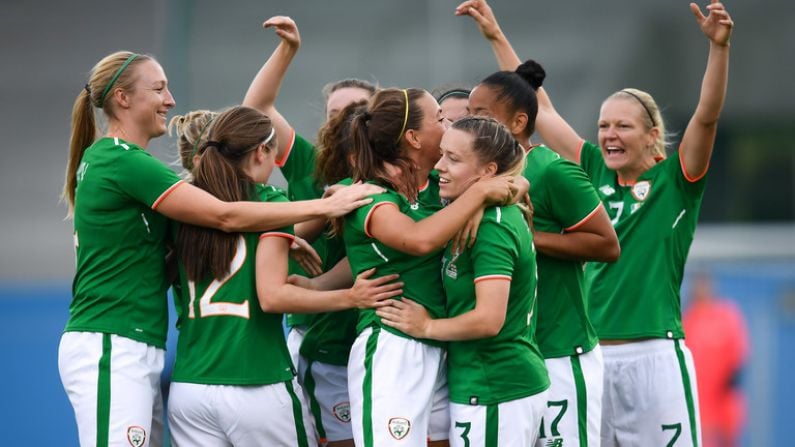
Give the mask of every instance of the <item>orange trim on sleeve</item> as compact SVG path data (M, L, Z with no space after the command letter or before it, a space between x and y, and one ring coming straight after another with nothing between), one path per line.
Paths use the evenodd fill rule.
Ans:
M709 167L709 160L708 160L704 170L701 174L694 177L689 176L686 169L682 151L680 146L678 151L679 155L680 166L684 177L689 183L694 183L700 180L705 176L708 171Z
M179 180L179 181L170 187L159 196L151 206L152 210L155 210L164 199L179 186L185 183L183 180Z
M496 274L498 275L485 275L474 279L473 283L477 284L478 282L490 280L503 280L512 281L512 277L508 275L500 275Z
M260 235L259 238L260 241L265 238L270 237L281 237L289 240L291 244L295 240L295 236L291 234L282 232L268 232Z
M275 161L275 165L280 168L283 167L289 157L295 143L296 138L296 134L295 130L291 128L291 134L290 143L281 159Z
M564 232L570 232L575 230L579 227L583 225L598 213L599 209L603 206L601 202L593 210L580 221L570 227L564 228Z
M581 154L586 141L585 139L581 139L580 143L579 148L576 153L575 161L578 165L581 164Z
M365 219L364 226L364 232L368 237L373 238L369 230L370 219L374 211L378 208L383 205L391 205L398 209L397 205L391 202L380 202L373 206L369 211Z

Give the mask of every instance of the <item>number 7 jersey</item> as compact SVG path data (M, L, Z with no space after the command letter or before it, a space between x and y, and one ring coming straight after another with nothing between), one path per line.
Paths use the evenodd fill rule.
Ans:
M585 141L581 151L581 165L589 176L613 223L621 248L620 259L614 263L590 262L586 264L586 280L588 288L589 314L600 339L684 338L681 320L680 289L687 256L693 239L705 186L705 178L689 179L685 177L678 154L661 161L638 177L634 184L625 185L619 182L616 172L608 169L604 162L600 147Z

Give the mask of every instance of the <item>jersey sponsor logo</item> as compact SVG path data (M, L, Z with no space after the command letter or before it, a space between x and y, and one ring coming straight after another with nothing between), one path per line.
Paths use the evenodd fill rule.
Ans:
M137 426L129 426L127 430L127 439L129 443L132 447L140 447L144 445L146 440L146 432L143 427Z
M650 181L641 181L637 183L632 187L632 193L636 200L640 201L644 201L648 196L650 191L651 185Z
M418 202L417 202L410 204L410 208L413 210L418 210L420 206Z
M388 429L390 434L393 438L397 440L401 440L407 436L410 431L411 425L410 421L408 419L400 417L393 417L388 422Z
M599 188L600 192L606 196L608 196L612 195L616 192L614 188L610 185L604 185Z
M333 406L333 413L336 418L340 421L346 423L351 423L350 408L350 402L342 402Z

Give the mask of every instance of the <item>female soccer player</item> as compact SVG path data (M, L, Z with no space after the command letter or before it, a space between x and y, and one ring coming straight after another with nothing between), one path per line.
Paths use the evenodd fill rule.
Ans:
M344 145L330 142L325 129L348 104L367 100L376 89L371 83L355 79L346 79L326 85L323 90L325 99L326 121L319 132L318 141L323 144L318 150L310 143L295 133L289 123L276 109L275 104L281 82L301 42L297 26L291 18L276 16L263 23L266 28L273 28L281 40L271 56L253 80L244 100L244 104L257 108L272 118L279 138L287 144L281 144L277 157L278 163L288 183L288 194L291 200L318 198L322 196L326 185L333 184L351 175L349 161L338 152L348 153ZM287 322L291 329L288 336L288 345L312 409L319 438L331 446L353 446L347 387L347 367L348 355L355 333L356 310L349 310L325 315L288 314ZM312 238L312 245L322 259L321 271L328 271L344 258L345 250L341 237L329 235L321 224L316 238ZM290 273L300 275L312 273L291 262ZM321 178L321 172L331 175Z
M531 446L538 436L542 416L547 405L548 377L542 356L534 340L536 320L536 261L531 232L525 215L518 205L486 208L474 245L459 252L448 246L442 261L442 277L446 298L447 318L432 319L425 308L411 300L396 301L376 311L384 324L416 338L448 341L448 375L451 419L450 436L452 446ZM518 174L522 172L525 158L524 149L503 126L491 118L464 117L445 133L441 143L442 157L436 166L440 177L440 197L454 202L477 180L499 174Z
M456 84L445 84L435 89L432 93L442 109L443 115L452 122L455 122L469 114L469 96L471 89L467 87Z
M534 208L533 225L538 267L538 305L539 319L536 336L550 376L551 386L538 444L561 441L565 444L598 444L601 421L601 398L603 383L603 366L597 333L590 322L584 293L583 261L615 261L620 251L618 241L607 214L587 176L579 166L562 158L547 147L531 145L530 138L534 130L538 105L535 91L543 81L543 74L533 70L533 64L515 64L509 70L492 74L475 87L469 100L472 113L493 116L508 127L519 141L528 149L527 164L524 174L531 183L531 198ZM466 2L459 6L458 13L470 15L476 19L481 31L491 41L499 60L503 36L489 7L483 2Z
M373 206L346 216L342 230L350 266L354 274L376 267L377 275L400 273L404 288L404 295L424 305L435 318L444 315L444 297L439 276L440 250L455 233L484 202L494 203L510 196L509 183L505 178L478 182L452 204L442 210L438 194L438 177L429 178L430 171L439 157L439 144L446 125L439 106L429 93L418 89L385 89L377 92L370 101L368 109L353 120L353 145L354 179L374 182L388 188L386 193L375 196ZM428 438L432 441L445 441L449 419L446 406L446 375L444 371L444 352L440 343L416 339L384 325L371 309L359 312L358 335L351 351L348 367L353 435L357 446L425 446Z
M176 250L179 257L183 291L178 302L180 332L169 402L169 421L174 445L258 446L263 445L314 446L316 442L306 406L291 363L282 331L281 319L283 311L306 312L337 310L364 304L370 306L400 291L396 283L381 287L378 281L361 280L353 289L328 292L313 292L287 284L287 254L294 235L291 226L262 233L225 233L202 227L181 224L176 237ZM265 185L274 167L277 140L270 119L258 111L247 107L235 107L219 115L199 153L201 161L193 172L194 184L221 199L275 202L288 200L278 189Z
M682 137L676 157L665 157L666 131L658 106L649 94L636 89L623 89L609 96L602 104L598 121L598 145L583 140L557 112L544 89L539 89L539 113L537 125L540 134L551 147L565 157L578 162L589 175L609 213L621 243L622 257L616 264L588 263L586 273L589 283L589 312L603 348L605 363L605 382L603 404L602 445L642 444L647 445L700 445L700 431L692 356L685 345L681 321L680 289L685 262L695 229L706 182L705 178L713 148L718 120L726 94L731 33L734 23L722 4L711 0L706 17L695 3L689 4L697 23L709 42L709 52L698 105ZM510 65L511 57L500 60L502 67ZM501 48L511 48L503 38Z
M381 190L364 185L341 191L327 199L298 203L228 203L180 180L178 176L145 150L150 140L166 132L166 113L175 105L163 69L151 56L119 51L99 60L73 106L70 148L63 194L74 220L77 265L69 320L59 346L59 372L76 414L80 441L82 445L132 443L139 445L160 444L162 436L162 402L159 385L167 328L167 311L165 266L167 218L226 231L261 231L312 218L342 214L369 201L364 195ZM98 140L94 108L101 109L107 120L107 133Z

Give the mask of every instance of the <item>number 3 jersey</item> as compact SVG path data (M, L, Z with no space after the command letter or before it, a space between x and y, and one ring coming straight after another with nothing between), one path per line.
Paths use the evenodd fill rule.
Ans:
M293 242L293 231L292 226L262 233L241 233L229 271L225 278L218 279L209 277L197 282L187 281L184 266L180 261L180 274L181 292L175 295L178 317L179 334L176 357L172 380L176 382L233 385L266 385L290 380L294 375L282 328L282 314L263 312L260 307L256 287L255 275L257 245L263 237L283 237ZM282 191L267 185L257 185L257 194L260 202L283 202L287 200Z
M607 168L599 146L585 141L581 151L581 165L589 176L612 221L621 246L620 259L614 263L590 262L586 264L586 279L589 289L589 314L600 339L684 338L681 320L680 290L685 264L696 226L706 181L704 177L697 179L686 179L678 154L661 161L638 177L634 184L624 185L619 182L616 172Z

